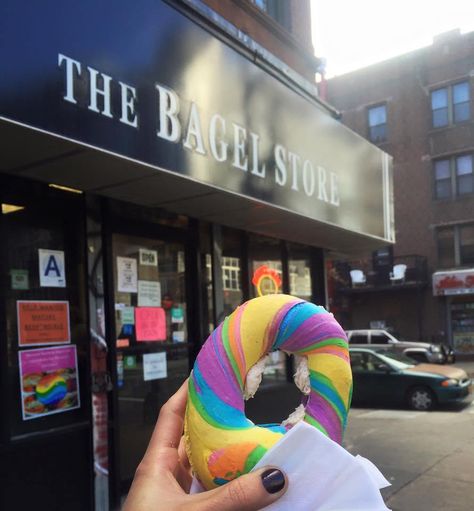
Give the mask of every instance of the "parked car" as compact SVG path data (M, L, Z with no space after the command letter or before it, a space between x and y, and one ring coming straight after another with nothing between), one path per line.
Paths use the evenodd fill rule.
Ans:
M385 405L390 404L402 405L417 410L430 410L441 404L472 401L472 382L465 371L453 366L441 366L437 364L418 363L402 354L397 353L389 349L350 348L350 355L353 377L353 403L364 403Z
M351 347L368 347L366 346L392 349L396 352L410 357L417 361L442 364L448 361L447 355L442 349L440 345L421 342L402 341L398 339L386 330L378 329L360 329L358 330L350 330L346 331L348 338Z

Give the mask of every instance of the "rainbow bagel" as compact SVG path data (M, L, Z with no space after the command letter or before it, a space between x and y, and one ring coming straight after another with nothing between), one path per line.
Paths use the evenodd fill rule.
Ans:
M322 307L288 295L276 294L255 298L241 305L214 330L201 349L189 379L188 400L185 419L186 450L194 473L206 489L214 488L250 471L270 447L276 444L290 426L276 425L256 425L245 416L244 392L248 371L260 360L269 353L278 349L307 358L310 380L310 393L303 397L304 420L337 442L341 442L351 398L352 378L349 360L347 339L344 332L333 316Z

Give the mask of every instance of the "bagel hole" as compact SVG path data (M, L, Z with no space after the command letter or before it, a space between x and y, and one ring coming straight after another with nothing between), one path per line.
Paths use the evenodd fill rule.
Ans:
M245 390L245 415L256 424L281 424L290 421L293 425L304 417L304 408L308 397L301 393L304 389L309 391L309 376L305 357L295 357L279 351L271 354L258 361L248 372ZM287 357L292 370L290 374L294 374L294 381L287 378L286 361ZM280 354L277 361L277 354Z

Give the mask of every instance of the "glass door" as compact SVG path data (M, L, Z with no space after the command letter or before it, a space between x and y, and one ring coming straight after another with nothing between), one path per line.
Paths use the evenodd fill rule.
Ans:
M122 493L127 492L136 468L144 453L161 407L168 398L177 390L189 373L189 345L187 337L187 316L185 288L185 248L181 243L120 234L114 234L112 240L114 284L118 410L118 468Z
M251 293L252 297L262 296L270 294L278 294L283 292L283 268L281 244L280 240L255 235L251 235L249 242L249 246L251 269ZM261 388L268 386L272 386L287 383L286 359L287 355L281 351L276 351L269 354L269 360L264 370Z

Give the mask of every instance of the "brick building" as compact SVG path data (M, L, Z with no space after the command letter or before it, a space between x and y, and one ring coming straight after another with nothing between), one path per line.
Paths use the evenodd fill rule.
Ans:
M342 122L394 157L394 204L396 228L396 242L394 247L363 255L358 260L334 262L333 272L339 279L335 301L336 308L348 328L367 328L380 323L392 328L405 338L421 338L451 343L459 353L474 353L474 109L472 105L474 79L474 33L461 35L458 29L435 37L432 45L329 80L327 86L328 102L339 109ZM357 268L364 272L365 283L352 284L349 271ZM407 265L405 274L400 279L390 275L395 264Z

